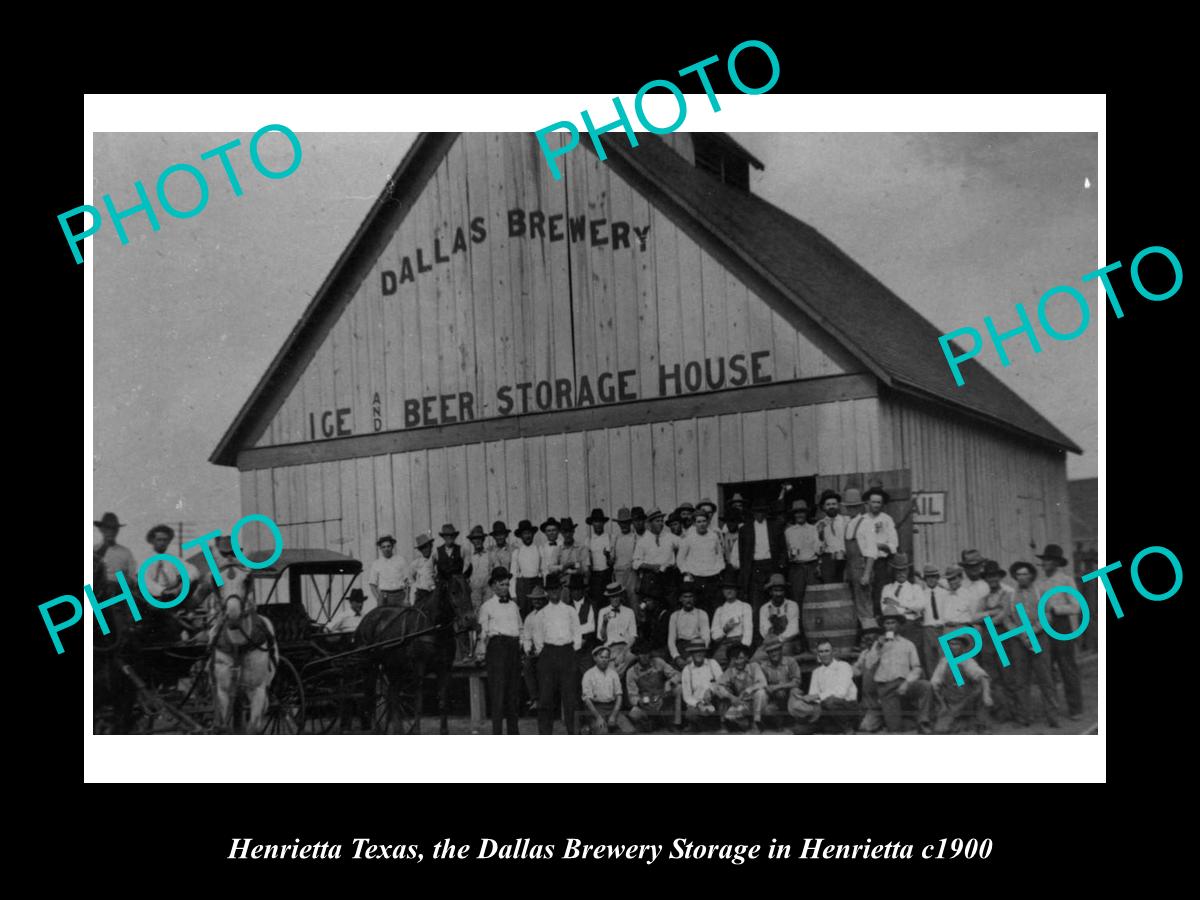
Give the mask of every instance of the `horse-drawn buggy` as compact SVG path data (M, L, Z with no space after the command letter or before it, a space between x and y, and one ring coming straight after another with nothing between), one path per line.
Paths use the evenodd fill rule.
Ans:
M364 730L408 733L419 730L423 679L429 669L437 673L443 727L445 731L445 695L453 654L453 612L436 596L415 605L371 610L354 630L336 630L363 568L359 561L330 550L284 549L269 567L250 571L231 564L221 587L206 578L179 607L169 610L142 607L142 621L133 621L125 604L109 607L105 615L111 630L107 637L94 628L94 725L96 733L211 732L245 731L271 734L324 733ZM119 589L96 573L97 597L111 597ZM207 571L203 553L189 560L196 571ZM265 561L269 553L249 553L250 560Z

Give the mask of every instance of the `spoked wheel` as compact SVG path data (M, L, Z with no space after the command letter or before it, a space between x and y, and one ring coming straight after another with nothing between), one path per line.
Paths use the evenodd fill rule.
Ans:
M326 666L323 670L308 679L305 695L305 729L308 733L319 734L327 734L339 730L344 731L353 726L353 722L344 723L338 728L344 706L351 715L353 711L346 701L345 696L344 674L339 668Z
M268 704L265 716L263 734L295 734L300 732L304 726L305 718L305 698L303 686L298 673L293 664L282 656L268 691Z
M375 678L375 700L374 729L376 734L384 734L388 732L389 716L392 711L390 704L397 703L394 712L400 723L398 733L411 734L417 730L419 723L417 712L418 693L421 686L420 678L416 673L407 671L398 676L401 680L397 683L394 695L389 691L391 682L386 672L380 667Z

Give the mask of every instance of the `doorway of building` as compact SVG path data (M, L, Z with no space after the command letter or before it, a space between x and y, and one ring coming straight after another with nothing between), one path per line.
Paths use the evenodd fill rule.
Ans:
M722 515L735 494L739 494L746 502L747 511L757 502L764 501L771 505L771 515L785 515L796 499L804 499L808 503L810 520L815 519L816 476L724 483L718 485Z

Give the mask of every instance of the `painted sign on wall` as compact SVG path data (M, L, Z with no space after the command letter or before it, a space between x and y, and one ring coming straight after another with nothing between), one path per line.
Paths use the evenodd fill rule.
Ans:
M945 505L946 491L936 492L914 492L913 497L913 524L936 524L945 522Z

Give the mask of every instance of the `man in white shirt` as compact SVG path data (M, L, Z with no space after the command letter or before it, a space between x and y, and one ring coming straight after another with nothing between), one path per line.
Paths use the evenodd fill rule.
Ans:
M639 575L639 600L654 598L666 602L668 574L676 565L676 555L680 539L664 529L664 513L655 507L647 516L647 532L636 542L632 564Z
M791 598L801 609L808 584L816 583L818 575L820 539L816 527L808 522L808 504L804 499L796 499L791 506L792 523L785 529L784 534L788 564L788 579L790 587Z
M889 495L881 487L872 486L864 493L863 498L866 504L866 529L860 529L859 538L861 543L864 530L870 533L873 539L874 569L872 580L872 602L875 609L879 609L882 590L889 580L888 561L889 557L899 550L899 539L894 520L883 509L890 499Z
M691 660L681 673L681 689L684 706L684 714L690 730L694 731L714 727L718 717L713 690L722 674L722 668L716 661L708 658L705 646L700 642L694 642L685 648Z
M774 635L782 644L782 652L789 656L794 656L799 652L798 639L800 630L799 617L799 606L795 601L787 597L788 587L781 574L775 572L767 582L768 600L759 610L759 634L762 640ZM762 655L762 647L758 655Z
M721 577L726 565L724 544L719 534L712 530L707 509L701 508L694 513L692 532L685 535L681 541L677 557L678 568L685 575L691 575L695 584L698 605L710 615L719 601Z
M353 588L346 597L348 608L338 615L328 626L328 631L336 633L354 633L363 620L363 610L366 598L361 589Z
M583 643L577 611L568 603L562 602L560 590L547 593L541 586L535 586L530 595L532 599L540 595L546 595L548 602L540 611L532 629L532 642L537 661L538 687L538 726L540 734L552 734L554 720L560 708L564 724L569 734L575 733L575 711L578 705L578 673L574 656Z
M492 718L493 734L502 734L505 722L510 735L519 733L518 712L521 669L520 651L523 628L519 610L509 595L511 575L506 569L497 567L489 575L491 594L480 607L478 617L480 642L476 651L486 662L489 708Z
M613 667L618 676L622 676L631 661L630 648L637 636L637 625L632 611L629 607L622 605L623 589L618 583L612 583L607 586L604 595L610 605L597 616L596 626L598 642L610 650Z
M92 552L103 560L108 579L114 584L118 584L116 576L118 572L122 573L131 592L137 591L137 578L138 568L131 552L125 547L115 542L120 529L124 526L115 513L106 512L100 520L94 520L95 527L101 532L102 542L94 547Z
M889 569L892 580L883 587L881 594L881 608L897 607L904 616L904 622L900 628L900 634L913 643L921 655L924 638L923 610L928 601L922 597L919 586L910 582L910 561L905 553L896 553L889 559ZM924 657L921 662L924 668ZM927 673L931 669L924 669Z
M805 714L810 725L821 723L820 730L831 730L837 733L847 733L853 731L853 723L858 713L857 701L858 693L853 678L853 668L849 663L835 658L832 644L827 640L820 640L816 648L818 663L812 674L808 690L796 704L796 710L789 702L789 710L798 717ZM826 713L841 713L830 718Z
M766 584L772 574L785 570L787 555L782 526L768 516L772 504L763 498L754 502L752 520L743 524L739 532L739 548L741 591L756 615L766 598Z
M529 711L536 711L538 707L539 685L537 659L537 654L533 639L533 635L542 611L547 603L547 594L540 585L536 585L530 591L529 599L531 606L529 613L523 617L520 641L522 652L522 676L529 700Z
M753 615L750 605L739 599L739 580L736 574L727 572L724 576L722 592L725 600L714 613L712 622L711 633L714 658L719 662L727 660L729 650L735 645L739 644L749 648L753 640Z
M845 559L846 555L845 546L846 527L849 521L848 517L841 513L841 494L831 489L826 489L817 503L823 513L816 525L820 542L819 550L820 560L820 578L823 583L840 583L844 580Z
M940 610L943 621L947 626L956 627L967 625L975 625L982 621L982 601L974 590L964 590L964 571L959 565L950 565L945 572L948 589L945 599L945 608Z
M626 600L634 607L636 617L638 613L637 604L638 593L637 586L637 574L633 568L633 560L637 537L632 528L632 515L630 509L622 507L618 511L616 520L620 530L613 541L613 581L623 584Z
M969 598L982 609L984 599L989 591L983 573L986 561L982 554L977 550L964 550L961 555L960 564L965 576L960 592L964 596Z
M519 522L516 532L519 542L511 552L511 571L515 584L515 596L520 610L523 616L528 615L531 606L530 593L535 586L541 586L544 571L542 554L539 547L534 544L535 527L526 519Z
M610 649L604 646L597 646L592 653L595 664L582 676L581 695L583 704L591 715L591 732L605 734L615 728L624 733L633 733L635 729L629 719L621 712L622 700L622 682L611 660ZM626 607L624 611L633 614Z
M585 524L589 526L590 532L586 544L590 554L589 596L592 602L593 608L598 610L603 604L605 587L614 580L612 571L614 562L613 545L612 540L606 530L606 525L610 521L601 508L594 508L585 520ZM629 602L633 604L633 597L629 596Z
M481 525L475 525L467 535L472 549L465 556L466 569L469 571L468 582L473 613L477 616L479 608L490 593L489 579L492 569L490 552L485 549L486 534Z
M406 602L407 564L404 559L394 554L396 539L389 534L380 537L377 541L377 546L381 555L372 562L368 571L367 584L375 603L380 606L402 605Z
M544 541L539 548L542 561L542 575L557 574L561 571L561 555L564 544L561 538L561 527L559 521L554 517L549 517L538 527L544 537Z
M865 641L866 631L876 628L875 609L871 587L875 570L874 562L878 553L875 540L875 534L863 509L864 505L859 491L855 488L847 488L842 502L849 516L844 535L845 557L845 577L850 589L859 623L860 633Z
M684 653L686 647L693 642L701 642L707 650L711 638L709 614L696 606L697 595L695 589L692 585L685 583L681 590L680 598L681 608L672 613L669 617L667 646L670 658L680 670L687 665L687 659Z

